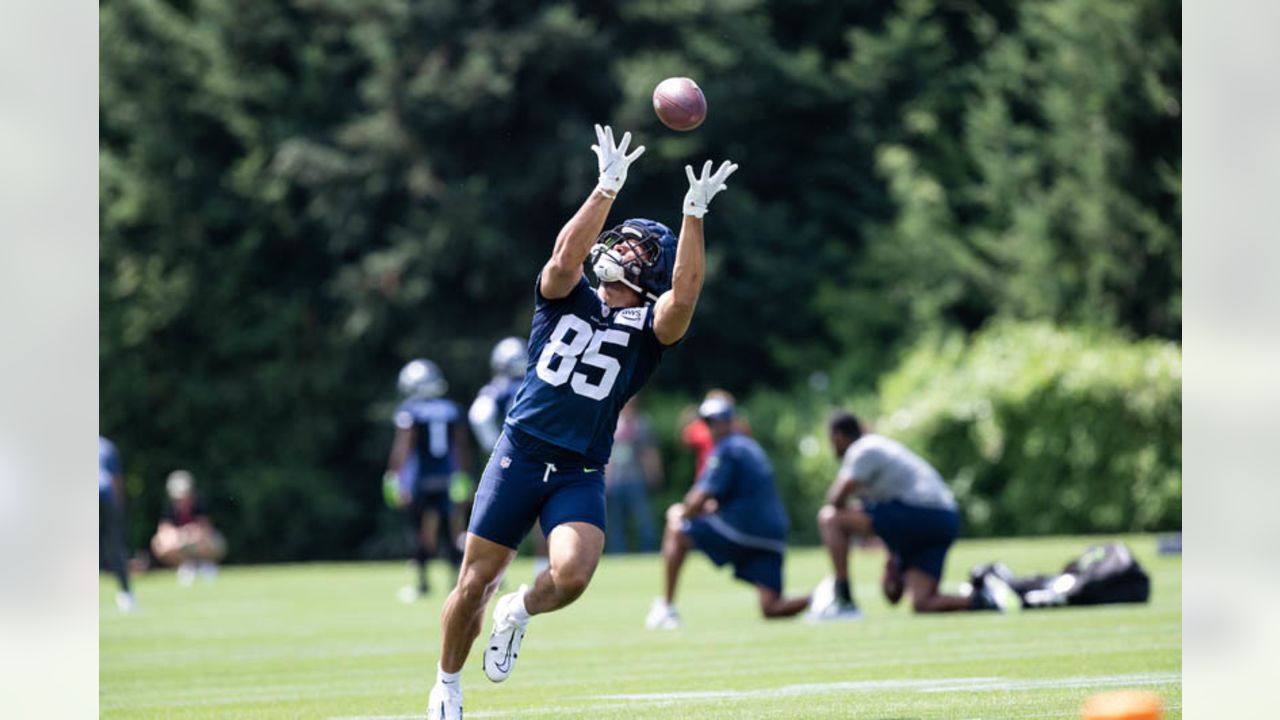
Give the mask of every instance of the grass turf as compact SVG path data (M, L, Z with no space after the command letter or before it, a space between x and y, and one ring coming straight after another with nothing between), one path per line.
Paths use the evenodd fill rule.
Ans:
M1153 577L1150 605L1037 611L1013 615L966 613L927 617L884 604L877 587L884 556L876 550L854 553L855 593L866 615L861 621L814 625L795 620L765 622L759 617L754 592L696 555L687 564L677 600L685 627L669 632L644 631L643 617L659 588L660 568L657 556L606 557L586 595L573 607L533 620L516 672L501 686L488 683L478 665L490 618L463 674L466 717L661 718L1078 718L1083 699L1096 692L1132 686L1160 694L1169 719L1181 717L1181 559L1156 555L1154 537L1127 537L1136 555ZM435 569L436 593L412 606L398 603L395 593L411 576L405 563L230 567L214 582L180 589L171 573L152 573L138 580L139 612L123 617L114 609L114 583L104 575L100 593L100 712L107 718L422 718L438 651L438 611L448 577L442 568ZM958 542L949 558L944 588L955 586L975 563L1000 559L1021 575L1053 570L1084 548L1089 537ZM806 548L790 552L785 572L790 593L810 589L828 570L820 550ZM530 564L522 557L507 575L511 587L530 576Z

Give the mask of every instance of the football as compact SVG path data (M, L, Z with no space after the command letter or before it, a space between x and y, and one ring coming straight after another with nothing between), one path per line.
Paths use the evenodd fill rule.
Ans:
M679 131L690 131L701 125L706 118L707 110L706 100L700 88L693 80L683 77L675 77L664 80L656 86L653 95L653 104L655 112L662 123L672 129Z

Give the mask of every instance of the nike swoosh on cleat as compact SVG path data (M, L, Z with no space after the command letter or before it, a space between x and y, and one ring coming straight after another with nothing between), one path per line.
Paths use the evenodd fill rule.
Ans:
M585 474L586 473L591 473L598 472L598 469L592 468L588 468L584 469Z

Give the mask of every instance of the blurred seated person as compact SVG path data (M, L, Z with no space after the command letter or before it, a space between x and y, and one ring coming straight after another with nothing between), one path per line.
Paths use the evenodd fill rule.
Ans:
M217 564L225 554L225 542L208 517L195 492L193 475L185 470L175 470L166 479L166 491L170 501L162 512L157 531L151 541L152 552L159 561L168 567L176 567L178 582L184 586L192 584L197 573L211 580L217 573Z

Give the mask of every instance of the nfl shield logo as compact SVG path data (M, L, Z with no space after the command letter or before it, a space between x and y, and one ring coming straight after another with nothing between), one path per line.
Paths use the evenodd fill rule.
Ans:
M500 466L502 469L506 469L510 467L512 461L509 456L503 456L500 461Z

